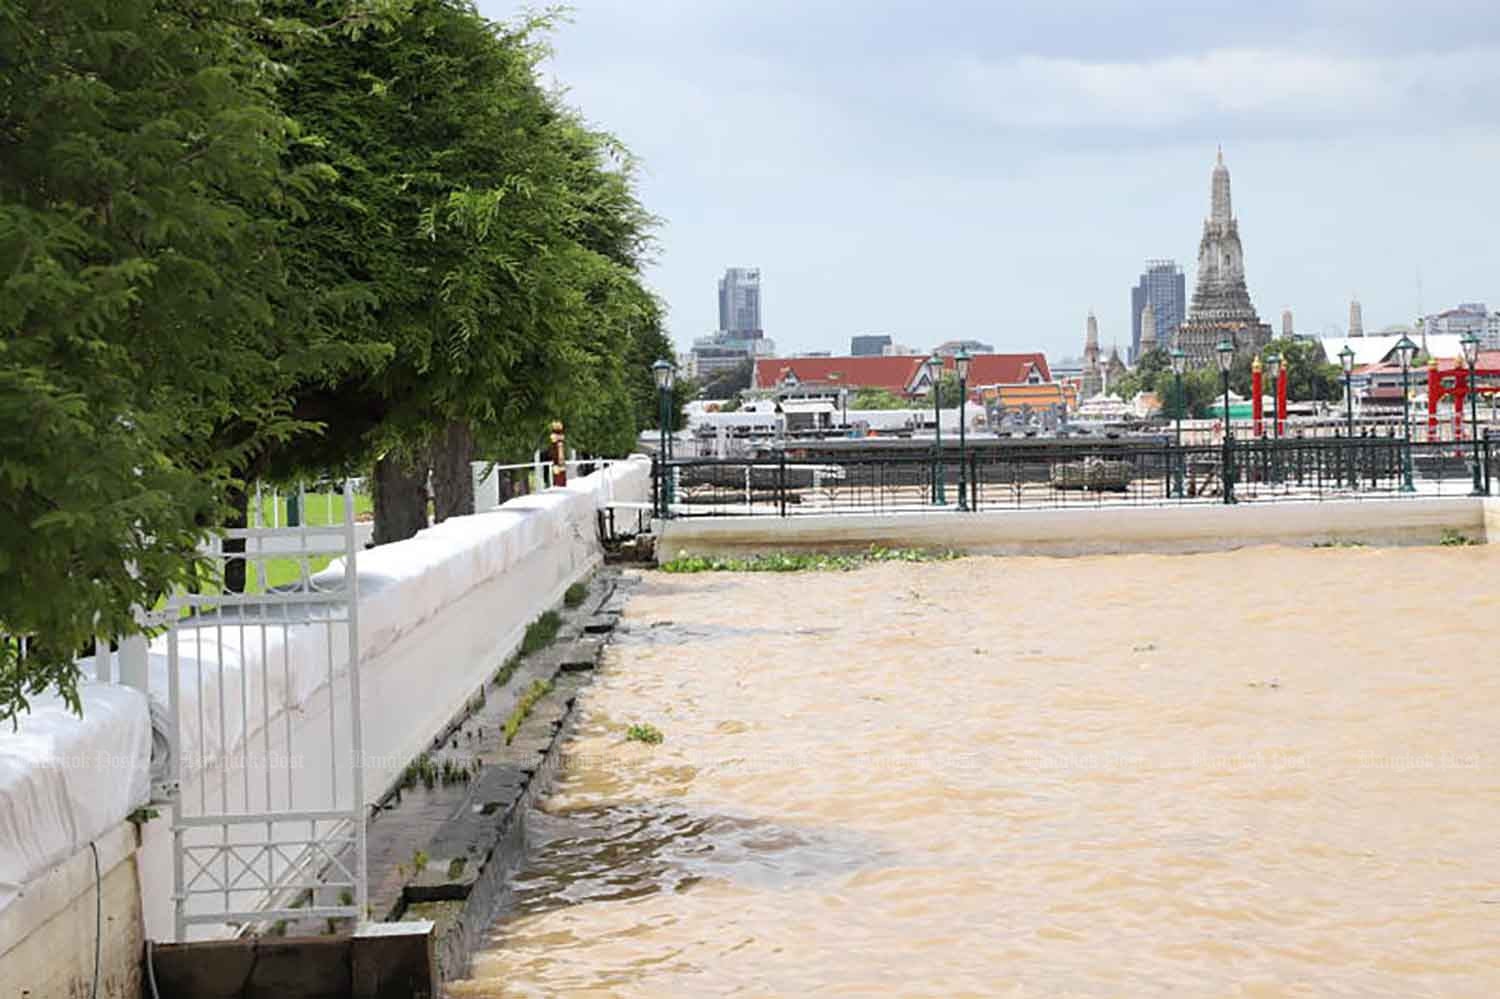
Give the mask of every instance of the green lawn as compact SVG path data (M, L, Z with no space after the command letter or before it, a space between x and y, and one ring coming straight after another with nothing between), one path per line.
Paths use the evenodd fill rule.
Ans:
M342 523L343 513L342 498L340 494L323 492L319 493L308 492L306 496L307 505L304 521L308 526L325 526ZM276 524L287 526L287 507L289 496L285 492L273 499L270 489L263 487L261 501L261 523L268 528ZM366 519L373 514L373 498L365 492L355 492L355 520ZM252 493L250 520L254 523L254 501Z

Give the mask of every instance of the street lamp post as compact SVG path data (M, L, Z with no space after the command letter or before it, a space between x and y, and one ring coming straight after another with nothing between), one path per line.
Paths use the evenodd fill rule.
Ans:
M1485 489L1481 478L1480 457L1480 441L1477 420L1476 370L1480 345L1478 337L1471 332L1464 335L1460 342L1468 373L1466 388L1470 403L1473 476L1473 484L1472 495L1485 495Z
M1229 380L1235 349L1232 341L1226 338L1217 346L1217 360L1221 373L1223 391L1224 433L1224 452L1221 473L1224 487L1223 492L1225 504L1233 504L1237 502L1234 492L1236 474L1234 464L1234 444L1229 402Z
M1174 491L1178 499L1184 498L1182 440L1182 421L1185 408L1185 400L1182 379L1186 361L1185 352L1180 348L1174 348L1171 352L1171 364L1174 375L1176 406L1175 407L1175 424Z
M674 380L674 366L668 361L660 358L652 367L659 395L660 441L660 478L658 495L661 515L666 518L669 508L669 479L668 463L670 459L670 440L668 427L670 420L669 399Z
M1273 481L1279 482L1279 476L1281 425L1281 397L1280 382L1281 356L1276 353L1268 353L1265 358L1265 367L1272 383L1274 400L1273 413L1273 450L1272 477Z
M1403 408L1403 476L1401 492L1414 492L1411 445L1409 370L1411 362L1418 350L1417 344L1404 334L1396 345L1395 349L1400 358L1402 370Z
M961 348L954 356L955 367L959 385L959 493L957 509L961 512L969 511L967 496L968 486L966 456L966 424L965 413L967 397L967 380L971 359L966 350Z
M839 399L842 412L842 422L845 435L847 437L849 432L848 417L848 398L849 394L847 386L839 388Z
M1344 377L1346 406L1346 436L1350 439L1349 446L1352 447L1353 429L1352 388L1352 373L1354 365L1355 353L1347 344L1338 355ZM1351 486L1356 485L1351 460L1350 464L1349 477Z
M934 353L926 362L929 376L934 405L935 431L933 500L936 505L946 505L942 453L939 378L943 368L942 358Z

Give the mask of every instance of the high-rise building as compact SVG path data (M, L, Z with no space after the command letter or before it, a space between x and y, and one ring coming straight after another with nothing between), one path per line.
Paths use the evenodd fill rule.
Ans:
M1185 276L1181 268L1172 259L1147 260L1145 270L1131 293L1132 337L1130 352L1132 361L1140 359L1142 334L1140 317L1147 303L1152 306L1156 324L1155 337L1158 346L1171 346L1173 330L1184 320L1186 312Z
M719 328L721 332L749 333L763 330L761 310L761 291L760 272L758 268L728 268L718 282Z
M1289 308L1283 308L1281 315L1281 337L1290 339L1294 336L1294 323L1292 310Z
M1210 216L1205 220L1200 245L1195 291L1187 318L1177 329L1176 346L1185 353L1187 364L1194 368L1215 366L1218 344L1228 340L1238 355L1258 352L1272 337L1271 327L1261 321L1250 299L1245 279L1243 251L1239 237L1237 221L1232 212L1229 174L1220 149L1212 175Z
M882 356L892 344L892 336L886 335L863 334L851 337L851 356Z
M1351 298L1349 310L1348 337L1364 337L1362 317L1362 307L1357 298Z

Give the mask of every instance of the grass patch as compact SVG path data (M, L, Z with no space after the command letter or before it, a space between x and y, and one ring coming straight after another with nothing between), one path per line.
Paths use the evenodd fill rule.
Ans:
M1448 528L1443 530L1440 541L1440 545L1450 547L1459 547L1479 545L1481 542L1471 538L1455 529Z
M504 728L505 742L509 746L535 704L552 689L551 681L539 679L534 681L519 700L505 724Z
M589 587L581 582L576 582L567 588L564 597L564 603L566 607L571 609L580 606L588 596Z
M630 725L625 736L628 741L635 741L651 745L661 744L664 739L663 733L653 725L646 723L639 723Z
M557 612L549 610L536 619L526 630L519 653L522 658L541 650L553 641L560 629L562 621Z
M720 556L690 556L683 554L659 566L661 571L673 573L717 572L721 571L740 572L850 571L870 564L888 562L930 562L951 560L961 557L960 553L943 549L887 548L874 546L862 552L850 553L782 552L742 557Z
M498 687L503 687L511 678L520 664L520 655L513 655L497 670L493 677L493 684Z

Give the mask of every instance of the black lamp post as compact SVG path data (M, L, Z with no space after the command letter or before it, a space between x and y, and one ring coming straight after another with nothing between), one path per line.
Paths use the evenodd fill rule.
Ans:
M660 480L659 491L661 514L664 518L668 514L670 499L669 494L670 482L668 463L670 459L670 437L669 433L670 413L669 399L674 380L674 366L666 359L659 359L652 367L659 394L660 439Z
M1404 334L1396 345L1395 349L1399 356L1402 368L1403 414L1404 437L1403 444L1403 476L1401 492L1414 492L1411 446L1410 401L1409 373L1411 362L1418 350L1417 344Z
M1480 459L1481 452L1477 418L1476 370L1480 345L1478 337L1471 332L1464 335L1460 340L1464 360L1468 369L1467 392L1470 404L1473 465L1473 484L1472 495L1486 495L1481 476Z
M1174 492L1179 499L1184 497L1182 441L1182 421L1186 404L1183 387L1182 378L1185 369L1186 357L1185 352L1179 348L1174 348L1171 352L1171 364L1174 375L1176 405L1175 410L1175 438L1176 452L1174 456Z
M1281 399L1279 375L1280 377L1281 357L1275 352L1265 355L1265 370L1270 380L1273 403L1273 439L1276 443L1273 452L1273 464L1272 475L1273 481L1279 481L1279 442L1281 435L1281 417L1280 413Z
M1352 440L1353 434L1352 391L1352 374L1355 357L1354 351L1347 344L1338 355L1344 377L1344 391L1346 403L1346 436ZM1354 485L1354 478L1351 466L1350 475L1350 483Z
M1235 348L1232 340L1226 339L1220 342L1216 350L1218 366L1221 372L1223 391L1224 419L1224 452L1223 461L1224 503L1233 504L1237 502L1234 493L1234 487L1236 475L1234 465L1234 446L1229 397L1229 379L1234 357Z
M849 431L848 420L848 402L849 392L847 387L841 387L839 390L839 400L842 413L842 417L843 431L847 437Z
M966 350L961 348L954 356L955 365L959 386L959 493L957 509L962 512L968 510L967 493L968 487L966 457L966 424L965 413L967 398L967 380L971 359Z
M944 472L942 454L939 378L943 368L942 358L934 353L926 362L934 405L935 429L934 474L934 504L945 505L946 501L944 483Z

